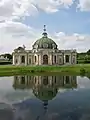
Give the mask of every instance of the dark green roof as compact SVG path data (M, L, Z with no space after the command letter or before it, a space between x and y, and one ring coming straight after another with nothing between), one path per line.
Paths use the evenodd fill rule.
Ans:
M34 43L33 48L37 48L36 47L40 49L41 47L41 49L43 48L46 49L44 48L49 49L54 49L52 48L57 49L57 45L53 40L49 38L44 36L45 37L43 37L39 39Z
M17 48L13 51L18 51L18 50L22 51L26 50L22 47L19 47Z
M34 95L39 99L43 101L44 100L51 100L56 96L57 92L58 92L56 88L42 88L38 90L38 94L34 89L33 91Z

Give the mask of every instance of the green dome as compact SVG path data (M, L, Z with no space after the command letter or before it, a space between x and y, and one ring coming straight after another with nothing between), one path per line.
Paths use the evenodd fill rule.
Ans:
M46 36L43 36L43 37L39 39L34 43L33 48L36 49L34 48L45 49L57 49L57 44L51 39Z
M39 99L43 101L44 100L52 100L56 95L58 91L57 88L39 88L38 90L39 91L33 90L34 95Z
M44 31L42 35L43 35L43 37L39 39L34 43L33 48L34 49L57 49L57 45L52 39L48 38L48 33L47 35L46 28L45 29L46 25L44 25L44 30L43 28Z

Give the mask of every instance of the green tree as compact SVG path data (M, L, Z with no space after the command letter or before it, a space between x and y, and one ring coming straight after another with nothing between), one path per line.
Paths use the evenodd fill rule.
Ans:
M90 48L87 52L88 55L90 55Z
M12 54L6 53L8 54L2 54L2 57L3 55L6 59L6 57L10 60L12 60Z

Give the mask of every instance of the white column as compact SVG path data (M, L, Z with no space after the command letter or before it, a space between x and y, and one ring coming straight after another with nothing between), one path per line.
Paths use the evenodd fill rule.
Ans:
M64 54L64 65L66 62L66 56Z
M13 53L13 65L15 65L15 55Z
M54 59L54 55L52 55L52 60L54 65L55 64Z
M58 64L58 55L56 55L56 64Z
M42 65L42 56L43 55L39 54L39 65Z
M69 64L72 64L72 54L70 54L69 57Z
M31 58L28 54L28 61L27 59L28 65L30 65L30 58Z
M75 55L75 64L77 64L77 55Z
M41 55L39 55L39 65L41 65Z
M64 58L62 57L65 57L60 55L58 58L58 62L59 64L63 64Z
M49 62L51 66L52 64L52 54L50 54L49 57L50 57Z
M38 65L38 55L36 55L36 65Z
M27 55L25 55L25 67L27 64Z
M60 58L57 54L57 63L59 66L59 62Z
M18 65L22 64L21 63L21 56L19 54L18 58L19 57L18 61Z
M40 54L40 59L39 57L40 61L40 65L44 64L43 63L43 56L44 55Z
M31 58L32 60L31 65L35 64L34 63L34 56L33 54Z
M38 54L38 66L40 62L39 59L40 56Z
M73 56L72 57L72 62L73 64L75 64L77 63L76 55L75 55ZM73 58L74 59L74 63L73 62Z
M73 64L77 64L77 53L75 53L75 63Z

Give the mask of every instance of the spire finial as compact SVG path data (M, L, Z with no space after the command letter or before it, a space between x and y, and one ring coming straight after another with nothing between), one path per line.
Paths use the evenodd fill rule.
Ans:
M45 24L44 27L43 31L44 29L44 31L42 35L45 37L47 37L46 26Z
M45 115L48 109L48 100L43 100L44 112Z
M44 32L46 32L46 25L44 25Z

